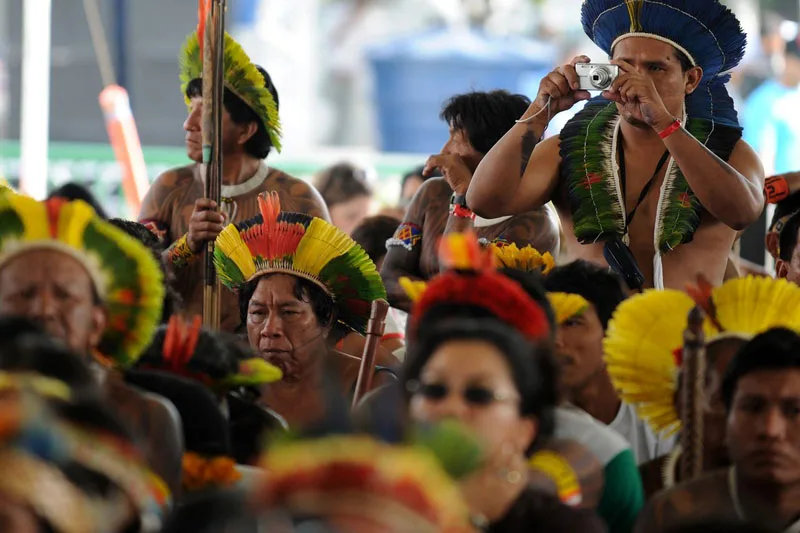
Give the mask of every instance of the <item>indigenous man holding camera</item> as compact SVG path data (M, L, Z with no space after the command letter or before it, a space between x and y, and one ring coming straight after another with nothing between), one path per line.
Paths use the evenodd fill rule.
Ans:
M764 172L756 153L742 140L737 115L724 84L744 53L745 36L736 17L716 0L587 0L582 7L583 27L590 38L612 58L611 65L594 65L583 55L549 73L541 82L538 96L521 119L485 157L475 172L466 201L478 215L493 217L530 211L552 200L561 214L569 256L609 265L624 277L632 290L645 286L682 288L702 271L714 284L721 284L735 235L758 219L764 204L763 186ZM604 90L568 123L559 136L538 143L552 116L590 98L589 90Z

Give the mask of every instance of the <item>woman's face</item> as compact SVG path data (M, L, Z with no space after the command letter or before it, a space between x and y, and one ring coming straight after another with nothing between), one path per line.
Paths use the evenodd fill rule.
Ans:
M372 200L370 196L363 195L351 199L343 203L335 204L329 208L332 224L349 235L370 213Z
M439 346L421 372L419 382L412 393L410 412L412 419L423 422L435 422L447 419L455 419L467 426L485 443L490 456L498 453L507 444L523 455L536 436L536 424L533 419L521 417L519 411L520 397L511 374L511 370L503 355L492 343L476 340L452 340Z

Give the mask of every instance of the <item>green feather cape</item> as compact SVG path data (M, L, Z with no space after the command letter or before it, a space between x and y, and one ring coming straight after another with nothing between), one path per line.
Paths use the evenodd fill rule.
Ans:
M613 149L615 134L620 118L615 103L596 98L566 124L560 135L561 179L566 186L576 237L583 245L625 235L625 216L618 177L614 169L615 155ZM654 242L660 254L664 254L681 244L690 242L699 225L702 207L674 160L670 160L659 200ZM714 125L711 121L691 118L686 123L686 130L723 160L727 160L741 136L740 130L726 126Z

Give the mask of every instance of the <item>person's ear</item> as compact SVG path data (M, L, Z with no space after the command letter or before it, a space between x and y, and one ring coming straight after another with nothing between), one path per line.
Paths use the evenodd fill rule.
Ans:
M90 333L88 339L90 346L88 347L90 351L96 349L99 345L106 327L107 321L107 314L103 307L99 306L93 306L91 321L92 320Z
M702 79L703 75L703 71L701 67L696 66L691 68L687 71L685 76L686 80L685 93L687 95L691 94L696 90L700 83Z
M525 417L520 419L520 423L516 426L514 437L514 446L520 453L525 454L538 435L538 420L530 417Z
M258 126L256 122L250 122L245 125L240 126L240 132L238 138L238 144L243 145L251 139L256 133L258 129Z
M776 277L785 279L788 275L788 267L786 262L779 258L776 262Z
M765 244L767 250L773 258L777 260L779 255L779 233L775 231L770 231L765 238Z

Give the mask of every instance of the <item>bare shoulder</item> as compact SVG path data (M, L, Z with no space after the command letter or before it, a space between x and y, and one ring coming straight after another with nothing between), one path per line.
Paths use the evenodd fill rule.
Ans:
M763 184L765 173L763 165L756 151L744 140L740 139L735 146L728 160L729 164L747 178L751 180L757 180Z
M199 179L196 164L170 169L159 175L151 185L142 203L139 220L147 220L152 219L161 220L167 211L166 204L178 197L182 197ZM166 219L161 221L168 222Z
M730 506L730 500L727 489L727 470L710 473L690 482L681 484L669 489L662 491L652 498L640 515L634 532L648 533L664 531L684 521L723 515Z
M277 169L271 168L266 184L269 190L277 191L280 196L282 209L289 211L303 213L330 221L330 216L324 201L319 193L313 185Z
M514 243L519 247L531 246L542 252L549 251L555 254L559 248L559 225L555 209L545 206L540 208L515 216L508 222L508 226L504 233L504 239L510 243Z

